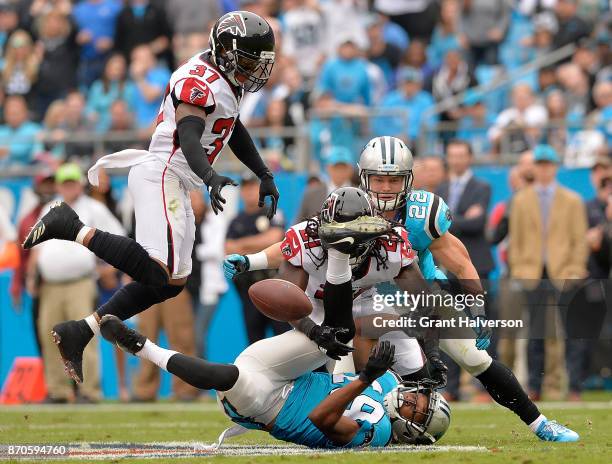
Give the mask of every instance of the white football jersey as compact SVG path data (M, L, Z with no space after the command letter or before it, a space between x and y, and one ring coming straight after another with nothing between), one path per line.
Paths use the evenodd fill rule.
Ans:
M371 256L366 258L367 262L357 270L353 269L352 283L354 304L354 316L358 317L368 312L362 305L371 306L372 295L376 293L375 284L392 281L401 273L402 269L410 265L416 259L417 255L411 247L406 229L400 226L393 228L401 237L403 241L381 241L382 255L387 257L386 266L378 266L375 258ZM323 318L323 292L326 281L327 259L319 240L310 238L305 230L309 221L304 221L289 228L281 245L282 256L293 265L302 268L309 275L306 294L313 304L313 313L310 317L319 324Z
M149 152L161 160L184 181L188 189L200 188L203 182L190 168L177 142L175 113L180 101L203 108L207 115L201 142L206 151L209 162L213 165L221 151L228 142L239 114L239 107L242 96L242 90L232 86L214 64L208 61L209 53L205 51L195 55L173 72L167 86L157 119L157 125L149 147Z

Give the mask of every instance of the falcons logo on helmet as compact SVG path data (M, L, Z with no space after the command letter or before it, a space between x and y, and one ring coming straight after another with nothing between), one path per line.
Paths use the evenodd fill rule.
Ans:
M237 13L233 13L224 19L220 22L217 29L217 33L220 34L226 31L233 35L238 35L242 37L246 37L246 27L245 22L242 16Z

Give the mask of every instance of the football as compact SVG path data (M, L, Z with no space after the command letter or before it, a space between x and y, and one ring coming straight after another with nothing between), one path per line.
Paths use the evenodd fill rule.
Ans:
M279 279L267 279L255 283L249 288L248 292L251 300L260 312L272 319L279 321L286 322L300 319L309 315L312 310L312 304L302 289L290 282Z

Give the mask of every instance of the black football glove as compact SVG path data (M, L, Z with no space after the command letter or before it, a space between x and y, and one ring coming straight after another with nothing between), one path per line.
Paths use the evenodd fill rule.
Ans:
M442 388L446 386L447 382L447 367L438 355L430 355L428 358L429 370L429 374L431 379L437 382L437 388Z
M394 363L395 347L390 341L382 341L373 347L369 358L365 367L360 373L359 377L363 382L371 383L386 372Z
M347 333L349 329L343 328L335 328L323 325L315 325L308 334L308 337L318 345L319 349L332 359L337 360L355 350L351 347L338 341L336 337L337 334Z
M226 202L225 198L221 195L222 188L228 185L239 186L235 181L228 177L219 175L215 170L211 168L204 177L203 181L208 186L211 203L211 207L214 213L217 214L221 211L223 211L223 206Z
M271 172L267 171L260 179L259 198L258 206L262 208L265 204L265 198L270 197L271 201L269 210L267 214L268 219L272 219L275 214L276 214L277 206L280 194L274 182L274 178Z

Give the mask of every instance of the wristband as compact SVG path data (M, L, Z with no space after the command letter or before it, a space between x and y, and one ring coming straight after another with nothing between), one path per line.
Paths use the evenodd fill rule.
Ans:
M248 263L248 268L250 271L268 269L268 259L265 251L261 251L254 254L244 255Z

